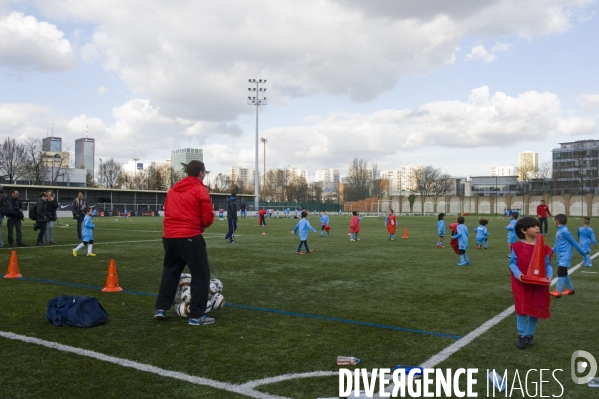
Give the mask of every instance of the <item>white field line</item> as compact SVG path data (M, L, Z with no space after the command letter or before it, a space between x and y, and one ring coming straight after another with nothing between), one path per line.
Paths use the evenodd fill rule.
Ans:
M256 380L250 381L241 385L240 387L250 388L254 388L258 386L266 385L288 380L294 379L307 378L319 377L338 376L339 374L338 372L330 371L318 371L314 372L298 373L292 374L288 374Z
M50 245L41 247L36 246L16 247L11 247L11 249L19 251L23 250L32 249L44 249L60 247L72 247L78 245L78 243L73 243L71 244ZM162 238L158 239L138 240L119 241L111 242L94 242L93 246L97 245L101 245L112 244L110 245L119 244L138 243L149 242L153 242L162 241ZM225 236L219 235L203 235L204 238L222 238ZM240 234L235 236L241 236Z
M421 364L420 367L425 368L433 368L440 363L444 361L461 349L486 332L494 326L512 314L516 307L512 305L505 310L484 323L479 327L430 358ZM582 266L582 262L569 269L568 274L572 274ZM386 392L390 392L394 389L394 384L391 384L386 390ZM551 286L557 283L557 278L554 278L551 282ZM591 256L591 260L598 256L599 256L599 252L598 252ZM378 394L374 398L381 398Z
M246 385L250 383L238 385L190 375L184 373L172 371L150 365L116 357L106 355L96 352L40 339L7 332L0 331L0 336L6 338L43 346L64 352L68 352L92 358L114 364L120 366L134 369L139 371L151 373L163 377L173 378L190 383L227 391L259 399L287 399L289 398L260 392L253 389L253 385Z

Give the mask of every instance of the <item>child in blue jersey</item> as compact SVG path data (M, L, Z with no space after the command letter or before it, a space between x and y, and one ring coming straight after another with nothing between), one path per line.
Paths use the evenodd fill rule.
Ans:
M440 248L444 248L443 242L445 234L445 224L444 220L445 214L441 212L438 216L437 230L438 232L439 239L436 245L436 246Z
M488 237L489 235L488 230L486 226L488 224L488 220L482 217L479 221L479 226L473 230L476 232L477 248L481 249L483 243L485 243L485 245L484 249L488 249Z
M510 250L510 255L507 255L508 258L511 257L511 245L518 241L518 239L515 228L519 214L517 211L513 211L509 210L511 212L510 215L511 219L509 224L510 225L506 226L506 230L508 230L507 238L508 246Z
M316 233L317 232L310 224L307 218L308 214L307 210L301 213L301 218L297 225L295 226L294 230L294 234L299 234L300 238L300 242L296 252L299 255L304 255L301 251L302 245L305 245L306 251L307 253L311 253L314 251L309 249L307 242L308 230L311 230Z
M460 262L456 264L459 266L463 266L467 265L471 263L467 256L466 252L468 248L468 239L469 235L468 230L464 223L465 223L465 217L461 216L457 218L458 225L456 234L451 237L452 240L458 240L459 249L460 257Z
M88 245L88 249L87 256L94 257L97 255L92 252L93 244L93 230L95 226L92 222L92 209L89 207L85 207L84 210L85 215L84 220L82 226L82 241L77 247L72 250L73 256L77 257L77 251L83 247L84 245Z
M326 227L328 227L329 221L329 217L327 212L326 209L320 217L320 221L322 226L321 228L320 237L323 237ZM330 231L327 231L327 235L330 236Z
M588 251L584 251L576 242L572 235L566 227L567 221L567 216L563 214L559 214L554 217L554 224L557 228L555 243L553 251L557 256L557 268L558 281L555 290L549 294L559 299L562 295L570 295L575 293L568 271L573 254L572 249L575 248L580 254L584 256L588 254ZM564 292L562 290L565 284L567 288Z
M583 226L578 229L579 245L585 252L590 252L591 243L595 245L596 248L598 244L593 230L593 229L589 227L590 222L590 218L586 217L583 220ZM591 258L588 253L584 258L582 265L587 267L591 267L592 263Z

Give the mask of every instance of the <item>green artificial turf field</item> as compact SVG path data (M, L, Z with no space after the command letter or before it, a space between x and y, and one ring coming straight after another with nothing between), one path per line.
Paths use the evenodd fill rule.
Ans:
M288 374L339 370L335 362L337 355L358 356L364 368L390 368L398 364L419 365L513 305L508 267L505 218L490 218L490 250L477 250L473 232L479 218L468 217L471 265L461 268L446 236L446 249L436 249L436 217L399 217L396 241L388 241L383 216L363 219L359 242L348 241L349 218L331 215L331 237L310 233L308 241L313 254L295 255L299 238L289 233L298 221L294 219L267 219L268 227L259 227L255 218L240 219L235 245L223 241L228 223L216 220L205 234L214 275L223 281L226 306L210 314L217 320L214 325L193 327L170 310L165 321L153 320L154 304L162 270L162 218L95 218L94 245L95 258L86 257L84 249L74 258L71 251L77 243L74 220L63 220L55 229L56 246L37 248L31 220L24 223L24 242L30 246L16 249L22 279L0 279L0 331L57 343L209 380L208 386L130 368L78 354L0 336L0 398L243 398L248 396L213 387L216 382L235 384ZM514 313L435 367L448 368L479 368L479 397L485 397L486 369L508 370L563 369L556 374L564 388L563 398L593 398L596 390L571 382L570 359L575 350L586 350L599 358L596 309L599 303L599 275L594 267L577 269L571 276L577 294L552 301L552 319L539 322L534 346L518 351ZM106 325L85 329L52 326L45 318L47 300L60 295L96 296L111 317ZM285 380L255 387L254 391L287 398L333 397L338 394L338 376L333 373L326 376ZM122 293L102 293L110 259L115 259ZM4 274L10 257L5 223L3 227L4 247L0 252L0 266ZM549 375L543 395L560 395L560 387ZM574 234L581 221L573 218L568 224ZM546 242L552 246L555 227L551 227ZM320 231L318 216L310 216L311 224ZM409 239L401 239L403 225L408 228ZM573 266L583 259L576 252Z

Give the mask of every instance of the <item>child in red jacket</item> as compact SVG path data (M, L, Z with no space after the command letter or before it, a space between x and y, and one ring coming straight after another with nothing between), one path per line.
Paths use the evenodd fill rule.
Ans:
M513 293L517 318L517 329L519 334L516 345L520 350L535 343L533 336L536 330L538 319L550 319L550 298L548 286L524 283L521 277L527 273L533 254L537 237L540 232L540 223L537 219L530 217L525 217L516 222L515 231L520 240L512 244L511 249L510 267ZM547 279L550 281L553 275L550 260L552 253L552 249L545 245L545 263Z
M363 218L364 217L360 218L357 211L353 211L352 213L353 215L350 221L350 241L356 241L361 240L358 238L358 234L360 230L360 222Z

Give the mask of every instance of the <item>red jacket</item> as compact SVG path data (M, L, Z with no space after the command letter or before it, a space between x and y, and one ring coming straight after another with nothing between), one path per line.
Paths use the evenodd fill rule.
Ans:
M165 212L163 237L168 238L189 238L202 234L204 230L212 224L214 220L214 208L209 195L208 191L202 182L196 177L188 176L174 185L167 194L164 206Z
M353 233L359 233L360 231L360 223L359 216L352 216L352 218L350 220L350 232Z
M548 213L550 217L551 216L552 216L547 205L545 204L541 204L537 206L537 214L539 218L546 218Z

